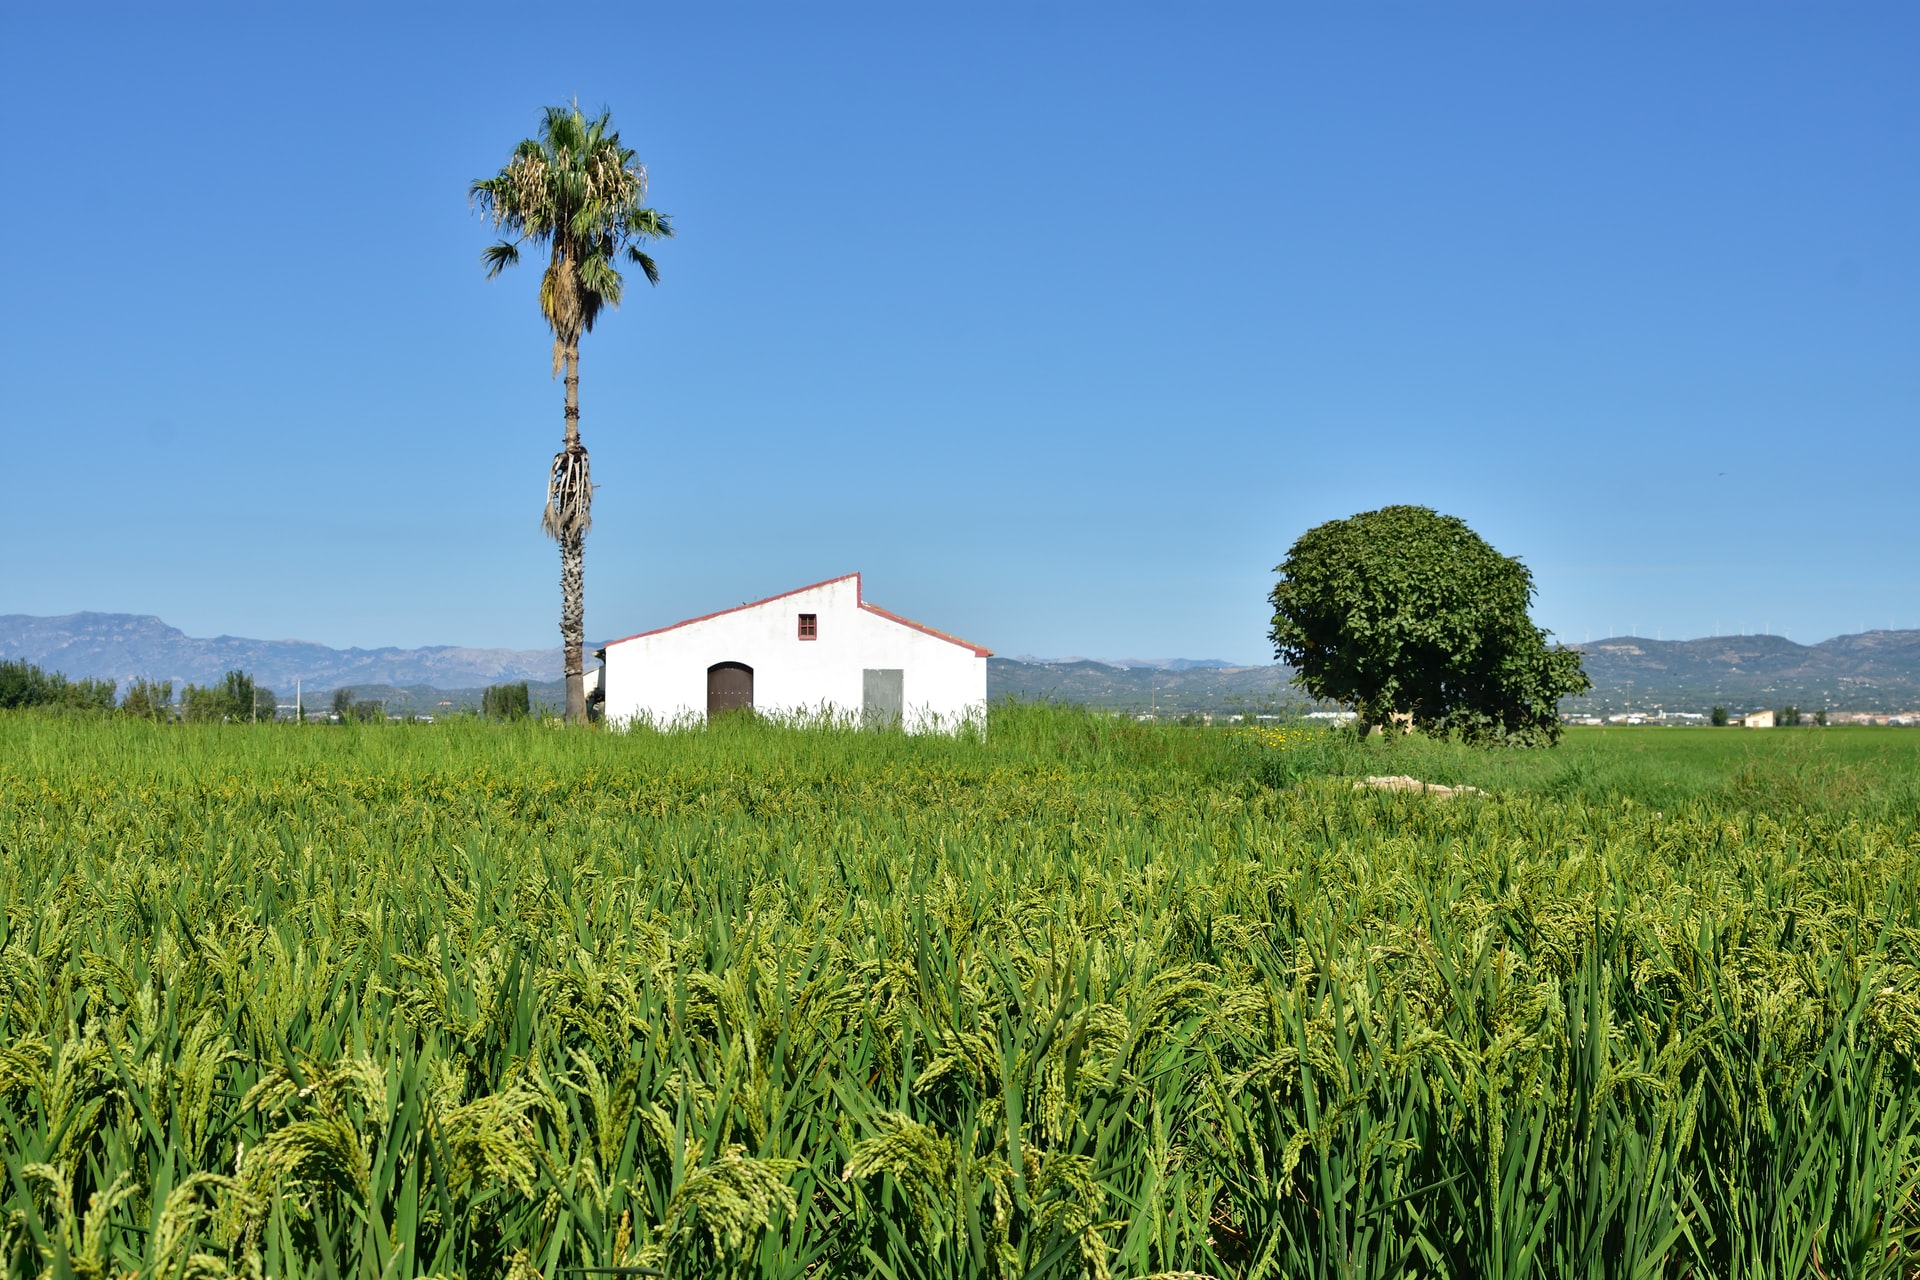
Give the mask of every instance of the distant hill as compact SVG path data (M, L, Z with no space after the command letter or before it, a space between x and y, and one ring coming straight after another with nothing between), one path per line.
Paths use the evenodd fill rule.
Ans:
M1880 630L1804 645L1776 636L1741 636L1679 641L1618 637L1576 646L1595 688L1587 697L1565 700L1563 710L1601 714L1634 710L1707 711L1719 704L1734 712L1797 705L1808 710L1899 712L1920 709L1920 630ZM989 661L989 695L1008 693L1124 709L1169 712L1233 710L1247 704L1305 705L1304 695L1288 683L1293 672L1283 666L1241 666L1186 660L1154 662L995 658Z
M1576 646L1595 688L1586 698L1566 700L1564 709L1601 712L1650 709L1657 705L1671 711L1705 711L1718 704L1734 712L1794 705L1810 710L1903 711L1920 707L1920 630L1878 630L1802 645L1778 636L1737 636L1669 642L1622 636Z
M123 689L132 677L204 684L217 682L226 670L243 669L274 690L291 694L297 679L309 690L368 685L423 685L456 690L515 680L557 681L562 675L561 650L469 649L452 645L417 648L339 649L300 640L260 640L235 637L194 638L152 616L85 612L59 617L0 615L0 660L25 660L73 678L91 677L117 680Z
M1719 704L1734 712L1794 705L1810 710L1899 712L1920 709L1920 630L1884 630L1837 637L1810 646L1766 635L1671 641L1618 637L1576 646L1595 688L1587 697L1563 701L1563 710L1601 714L1633 710L1706 711ZM1010 693L1126 709L1231 710L1245 703L1303 704L1305 696L1288 683L1292 673L1285 666L1243 666L1185 660L1159 662L1019 659L992 659L989 665L990 694Z
M1028 665L1053 666L1076 663L1093 662L1104 666L1126 670L1147 669L1182 672L1199 668L1235 668L1236 664L1220 659L1195 659L1181 658L1141 659L1137 658L1091 659L1077 656L1057 658L1044 658L1027 655L1016 655L1008 660Z
M307 641L232 637L194 638L154 616L89 612L56 617L0 614L0 660L25 660L73 678L115 679L123 690L134 677L209 685L230 669L246 670L289 702L297 679L314 707L334 688L352 688L358 698L385 702L390 710L424 712L478 703L479 691L489 684L527 679L536 700L560 700L561 650L480 649L455 646L414 648L338 649ZM1109 707L1182 713L1188 710L1216 710L1283 697L1287 670L1279 667L1236 667L1217 659L1018 660L994 658L989 662L989 695L1055 699Z
M131 677L209 684L231 669L244 669L289 701L297 678L310 695L346 687L397 710L423 711L478 702L479 690L490 684L527 679L536 699L560 700L561 651L452 647L337 649L310 642L232 637L194 638L152 616L80 612L55 618L0 614L0 660L25 660L69 676L113 679L124 689ZM1807 709L1892 712L1920 709L1920 631L1886 631L1841 636L1809 646L1771 635L1677 641L1619 637L1576 646L1596 687L1588 697L1566 700L1563 710L1603 714L1631 710L1705 711L1717 704L1735 712L1795 704ZM1109 708L1168 714L1306 705L1286 666L1237 666L1215 659L992 658L988 667L989 697L1045 698Z
M1289 685L1291 669L1278 665L1235 666L1203 660L1165 660L1150 665L1137 659L1106 662L1078 658L1054 660L991 658L988 663L989 699L1007 696L1064 701L1108 708L1176 714L1302 704L1305 697Z

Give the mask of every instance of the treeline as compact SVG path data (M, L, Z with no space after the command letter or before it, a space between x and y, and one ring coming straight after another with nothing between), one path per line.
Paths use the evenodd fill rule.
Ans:
M80 710L111 710L115 702L115 682L90 679L71 681L59 672L46 673L33 664L22 661L0 661L0 709L40 707Z
M36 708L88 712L120 711L140 718L215 723L272 720L277 707L274 692L243 671L228 671L220 682L205 687L186 683L176 705L172 681L132 680L124 698L116 700L117 681L88 678L72 680L59 672L47 672L27 661L0 661L0 710Z
M185 683L176 702L173 681L132 680L124 696L117 698L117 681L86 678L73 681L60 672L47 672L27 661L0 661L0 710L39 709L80 713L119 713L152 721L203 723L265 723L277 719L276 693L242 670L228 671L218 683L205 686ZM494 685L484 691L479 714L486 719L519 720L549 709L532 704L527 683ZM342 722L384 722L390 719L383 701L357 698L352 688L332 690L328 718Z

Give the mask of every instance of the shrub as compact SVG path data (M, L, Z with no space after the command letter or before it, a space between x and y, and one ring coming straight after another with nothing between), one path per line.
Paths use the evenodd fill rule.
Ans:
M524 682L491 685L483 691L481 712L484 718L501 720L514 720L527 718L532 712L528 684Z
M227 672L219 685L204 687L188 684L182 692L181 702L183 717L190 722L235 723L273 720L277 708L273 690L257 685L250 674L236 670Z
M59 672L46 673L37 666L23 660L0 662L0 709L15 709L35 707L55 707L79 710L110 711L114 704L115 682L88 678L72 681Z
M170 718L172 714L173 688L171 681L152 682L142 678L137 678L132 681L120 708L128 714L140 718L158 720Z

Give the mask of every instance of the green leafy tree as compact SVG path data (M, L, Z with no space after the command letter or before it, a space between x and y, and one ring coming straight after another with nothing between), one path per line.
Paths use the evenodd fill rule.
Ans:
M1776 721L1777 725L1781 726L1796 727L1802 724L1802 712L1798 707L1790 705L1779 710Z
M1726 727L1729 722L1729 715L1725 706L1714 706L1711 711L1711 724L1717 727Z
M340 688L333 691L331 701L331 713L343 722L351 716L354 704L354 696L352 688Z
M173 688L171 681L150 681L137 677L131 683L121 705L123 711L129 715L142 719L161 720L170 718L172 712Z
M46 672L34 664L22 660L0 662L0 709L40 708L61 708L69 710L110 711L114 705L115 682L86 678L70 680L60 672Z
M526 682L493 685L483 690L482 705L482 716L491 719L510 720L527 718L531 713L530 693Z
M658 269L641 244L673 235L669 218L644 204L648 176L633 150L624 146L606 111L590 119L575 106L546 108L538 138L523 139L498 175L471 183L470 200L506 237L482 253L489 279L517 262L525 242L548 250L548 264L540 282L539 307L553 335L553 372L564 372L564 437L551 466L542 527L560 545L566 717L573 724L587 723L583 670L583 550L592 515L588 453L579 434L578 378L580 337L591 330L604 308L620 304L625 283L617 265L624 261L638 267L650 283L658 284Z
M1419 506L1392 506L1319 525L1302 535L1276 570L1282 577L1269 596L1274 612L1270 634L1277 657L1296 668L1295 682L1314 697L1346 703L1357 711L1362 734L1401 715L1423 730L1483 743L1550 746L1560 735L1558 699L1591 689L1577 652L1549 642L1527 613L1534 589L1530 572L1519 560L1501 555L1459 520Z
M250 674L236 670L227 672L219 684L205 687L188 684L182 692L181 702L183 718L190 722L213 723L242 723L256 721L270 721L274 718L276 703L273 691L257 684Z
M180 713L183 720L189 723L221 723L229 718L229 709L222 699L218 686L202 686L189 682L182 689L180 699Z
M38 667L23 661L2 661L0 665L0 709L14 709L33 705L35 695L44 681L44 675Z

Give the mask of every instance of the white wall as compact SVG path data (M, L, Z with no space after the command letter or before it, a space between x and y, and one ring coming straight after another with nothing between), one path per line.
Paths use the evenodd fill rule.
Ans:
M754 707L774 714L823 712L858 716L864 697L863 671L869 668L902 669L908 728L956 728L968 718L985 716L987 657L971 647L927 633L862 608L858 575L852 575L749 606L606 645L606 716L609 724L645 720L662 725L705 719L708 667L721 662L740 662L754 669ZM798 616L806 612L818 616L818 639L798 640Z

